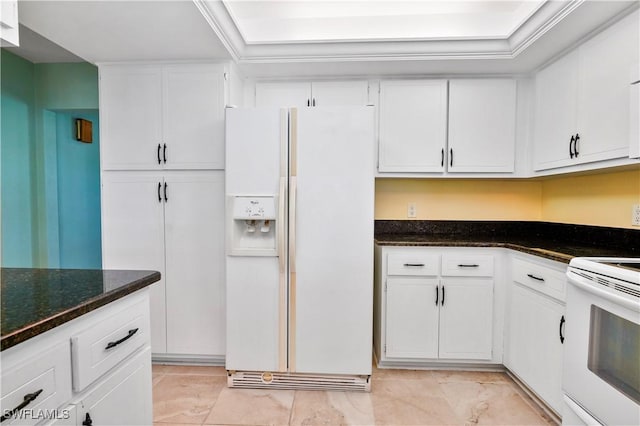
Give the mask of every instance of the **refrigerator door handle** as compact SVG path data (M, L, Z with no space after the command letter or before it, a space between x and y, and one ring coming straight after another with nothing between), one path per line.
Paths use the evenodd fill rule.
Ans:
M281 274L286 273L285 244L285 206L286 178L282 177L280 179L279 197L278 202L279 205L278 210L278 220L276 224L277 230L277 242L278 248L277 252L279 263L279 269Z
M296 271L296 222L297 180L297 176L290 176L290 194L289 213L289 246L290 268L290 273L295 273Z

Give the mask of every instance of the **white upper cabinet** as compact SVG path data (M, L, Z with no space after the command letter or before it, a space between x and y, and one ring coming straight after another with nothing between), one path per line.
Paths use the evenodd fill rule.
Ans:
M100 67L101 154L102 170L207 169L219 169L224 167L224 114L225 100L224 69L222 65L208 64L190 65L109 65Z
M638 63L639 47L638 12L635 12L592 38L567 55L536 74L535 132L533 150L534 170L538 171L572 165L629 157L630 101L631 82L630 68Z
M463 79L449 81L449 97L448 172L514 172L515 127L516 119L516 82L512 79Z
M310 100L311 84L308 82L289 82L285 83L279 82L260 82L256 84L255 93L255 107L297 107L310 106Z
M256 95L255 103L256 107L299 107L368 105L368 81L364 80L352 81L295 82L256 82L255 96Z
M378 171L383 172L439 172L445 169L447 121L447 80L390 80L380 82L379 127L379 160Z

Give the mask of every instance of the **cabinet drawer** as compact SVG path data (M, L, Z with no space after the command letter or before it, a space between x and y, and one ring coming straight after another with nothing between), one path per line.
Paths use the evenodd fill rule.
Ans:
M524 285L535 290L553 297L561 301L565 301L565 293L566 277L565 273L545 266L537 263L517 259L513 259L513 263L512 272L514 281Z
M493 276L494 270L494 257L491 255L477 255L443 255L442 260L442 276L459 276L463 277L467 276L480 277L489 277Z
M81 391L88 385L122 361L138 349L149 342L149 321L146 313L149 309L147 300L145 299L131 305L127 304L117 311L95 322L94 326L71 337L72 349L73 389L77 392Z
M389 253L387 257L387 275L414 276L434 276L438 275L439 269L439 255L404 252L402 253Z
M46 413L51 416L53 412L71 397L71 372L70 363L69 344L67 340L48 350L41 352L37 357L28 359L14 367L3 365L2 374L2 394L1 401L2 415L6 415L8 411L13 410L23 404L28 398L31 402L6 420L7 424L32 425L43 419L38 417L38 413Z

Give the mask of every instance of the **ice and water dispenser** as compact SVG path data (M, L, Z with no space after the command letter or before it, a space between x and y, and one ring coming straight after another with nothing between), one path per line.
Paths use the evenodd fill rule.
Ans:
M230 227L230 254L242 256L277 256L277 196L232 196L227 199L230 203L232 223Z

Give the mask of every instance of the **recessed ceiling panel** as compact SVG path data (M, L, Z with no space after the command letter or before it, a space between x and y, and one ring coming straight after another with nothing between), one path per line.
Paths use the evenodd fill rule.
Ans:
M425 0L403 1L379 0L291 0L287 1L269 0L222 0L247 44L297 43L331 41L356 41L458 39L486 39L507 38L547 0L503 1L429 1Z

